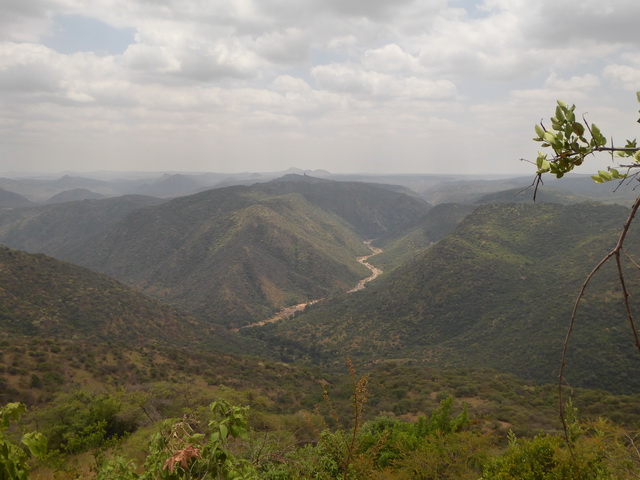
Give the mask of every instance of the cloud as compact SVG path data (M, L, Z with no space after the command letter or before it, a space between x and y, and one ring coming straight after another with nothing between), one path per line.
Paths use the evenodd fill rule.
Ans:
M560 78L554 73L548 77L544 85L550 90L563 93L580 91L584 93L588 93L598 86L599 86L601 82L597 76L593 74L588 74L580 76L573 76L567 79Z
M361 96L371 96L385 98L405 98L417 100L424 99L452 99L456 93L456 87L452 82L445 80L432 81L415 77L403 77L365 70L352 66L339 64L315 66L311 71L311 75L315 78L321 88Z
M53 23L50 19L51 12L55 7L55 2L47 0L4 0L0 9L0 41L25 42L37 42L42 36L51 32Z
M307 158L310 167L352 171L362 167L408 171L444 168L451 145L455 145L456 168L466 171L524 169L513 161L529 150L530 127L549 112L558 97L575 102L614 125L616 114L638 114L633 93L640 84L640 46L634 23L640 15L640 3L629 0L579 0L527 2L523 0L215 0L93 0L5 0L0 13L0 153L18 166L39 165L40 155L51 155L52 164L64 170L93 157L109 169L111 155L128 160L122 165L171 165L183 150L190 150L190 165L205 165L213 148L222 165L249 171L256 165L285 163L285 168ZM109 35L99 44L80 28L67 32L65 47L51 42L57 32L64 33L66 18L96 25Z
M376 19L381 19L393 14L416 1L417 0L353 0L349 1L335 0L317 0L319 7L323 7L337 14L345 14L351 16L364 17Z
M135 44L128 47L124 53L122 59L125 66L135 71L151 73L160 74L180 71L181 67L180 61L176 58L168 48L161 46L154 46L143 44Z
M268 32L255 40L255 52L267 60L275 63L284 64L303 64L309 59L311 42L307 35L302 29L294 27L289 27L281 31Z
M59 80L57 72L52 67L54 54L45 47L33 44L7 43L0 44L0 90L5 92L24 93L30 92L34 94L56 92L59 88Z
M638 91L640 88L640 67L636 67L628 65L615 64L606 66L604 70L604 75L616 84L621 86L625 89L631 91Z
M362 63L365 68L381 72L387 72L401 74L413 74L425 71L417 58L410 54L404 51L401 47L396 44L388 44L381 48L367 51L364 54Z
M601 44L600 42L637 44L637 19L640 15L640 3L633 0L569 0L560 2L553 0L543 0L535 3L527 2L517 2L518 7L515 12L521 18L525 20L523 33L536 45L557 49L569 46L586 46ZM585 50L584 55L588 56L589 52ZM506 2L504 8L508 8Z
M179 56L181 66L179 73L187 78L204 82L212 81L223 78L249 78L255 76L261 65L261 60L257 55L239 42L230 39L226 39L215 43L205 42L182 51Z

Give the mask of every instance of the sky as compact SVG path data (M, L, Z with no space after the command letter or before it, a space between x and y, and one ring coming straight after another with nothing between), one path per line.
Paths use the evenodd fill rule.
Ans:
M639 135L637 92L640 88L640 2L633 0L2 0L0 7L0 172L113 171L274 172L292 167L338 173L393 173L526 174L534 168L522 159L534 160L540 145L532 141L534 124L552 116L557 98L577 105L577 110L620 143ZM590 159L586 169L598 170L607 159Z

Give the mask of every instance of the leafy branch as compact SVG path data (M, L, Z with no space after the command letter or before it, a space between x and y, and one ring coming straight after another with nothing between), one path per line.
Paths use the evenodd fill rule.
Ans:
M538 187L542 182L542 174L550 173L560 178L582 164L587 156L600 152L610 153L612 159L627 159L630 163L618 163L618 167L600 171L591 177L597 184L615 180L622 181L636 177L640 171L632 171L640 167L640 150L636 139L628 140L623 147L616 147L611 140L611 146L607 146L607 139L595 123L589 124L583 116L582 123L576 119L575 105L569 106L561 101L557 101L555 116L551 118L551 129L546 128L542 122L534 127L537 136L533 139L541 143L543 147L552 149L554 153L550 158L546 153L539 152L536 162L536 174L534 196L535 200ZM559 393L560 415L565 435L568 441L568 429L564 411L563 384L569 343L574 327L578 311L587 287L597 272L611 259L615 259L623 301L636 348L640 351L640 341L629 299L622 261L622 252L629 258L624 249L624 243L631 225L640 206L640 195L633 204L614 248L602 258L586 278L580 289L573 308L566 337L563 346L558 386ZM636 92L638 102L640 102L640 92ZM637 263L630 259L632 264L638 268Z
M637 139L627 140L625 146L616 147L611 139L611 146L607 146L607 138L596 124L591 124L583 117L581 122L576 118L575 105L568 106L565 102L558 100L554 116L550 119L551 127L547 128L542 121L535 127L536 137L532 140L540 142L544 148L551 147L554 153L550 158L547 153L539 152L536 161L536 173L534 199L535 200L538 187L542 182L542 174L550 173L560 178L582 164L587 156L600 152L610 153L612 159L629 159L631 163L618 163L618 168L610 167L606 170L599 170L597 175L591 176L596 183L602 183L614 180L622 181L626 178L634 177L640 172L630 173L634 169L640 167L640 148L637 144ZM637 98L640 103L640 92L636 92ZM623 170L622 174L619 169Z

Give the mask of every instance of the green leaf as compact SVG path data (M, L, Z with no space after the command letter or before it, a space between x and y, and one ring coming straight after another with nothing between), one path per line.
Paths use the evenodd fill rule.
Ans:
M228 428L226 425L222 424L219 426L220 436L222 439L226 439L228 435Z
M17 422L27 411L26 405L22 403L14 402L9 403L4 407L0 409L0 425L4 427L8 427L11 422Z
M593 137L593 142L591 143L595 146L602 146L606 145L606 139L602 134L598 126L592 123L591 128L592 133Z
M554 164L552 164L548 161L546 159L546 155L541 153L539 153L536 163L537 163L537 173L545 173L549 171Z
M598 173L601 178L605 181L608 181L612 179L612 175L607 171L599 170Z
M546 133L545 131L543 137L545 141L552 145L557 141L556 139L556 135L552 132L547 131Z
M585 129L583 125L581 123L577 122L573 122L572 126L572 130L577 136L581 137L584 135Z
M45 457L47 450L47 441L43 434L38 432L29 432L24 435L21 442L27 446L34 457L38 458Z
M544 130L540 125L536 124L534 128L535 128L535 131L538 136L539 139L542 139L544 135L545 131Z

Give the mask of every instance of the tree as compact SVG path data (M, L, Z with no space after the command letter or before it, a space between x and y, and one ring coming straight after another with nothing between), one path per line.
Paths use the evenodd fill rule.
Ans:
M617 168L609 167L605 170L600 170L592 177L595 182L600 183L618 180L619 185L640 179L640 150L636 139L626 141L624 146L614 146L613 138L608 146L607 139L595 123L589 123L583 115L581 122L575 115L575 105L568 106L565 102L557 101L555 114L550 120L551 124L550 129L542 123L535 126L536 136L534 140L541 143L543 148L552 148L553 156L539 151L536 162L536 176L534 182L534 200L543 175L549 173L561 178L567 173L582 165L586 157L601 152L609 154ZM635 267L640 269L640 265L625 252L624 245L627 234L640 205L640 196L638 196L632 206L614 248L600 260L586 278L575 301L563 348L558 387L559 391L560 412L566 437L567 426L564 416L564 404L562 390L568 345L574 326L578 309L591 280L604 264L613 258L616 264L622 295L635 346L640 353L640 339L629 300L629 294L625 280L623 262L624 257ZM640 91L635 93L640 103Z

